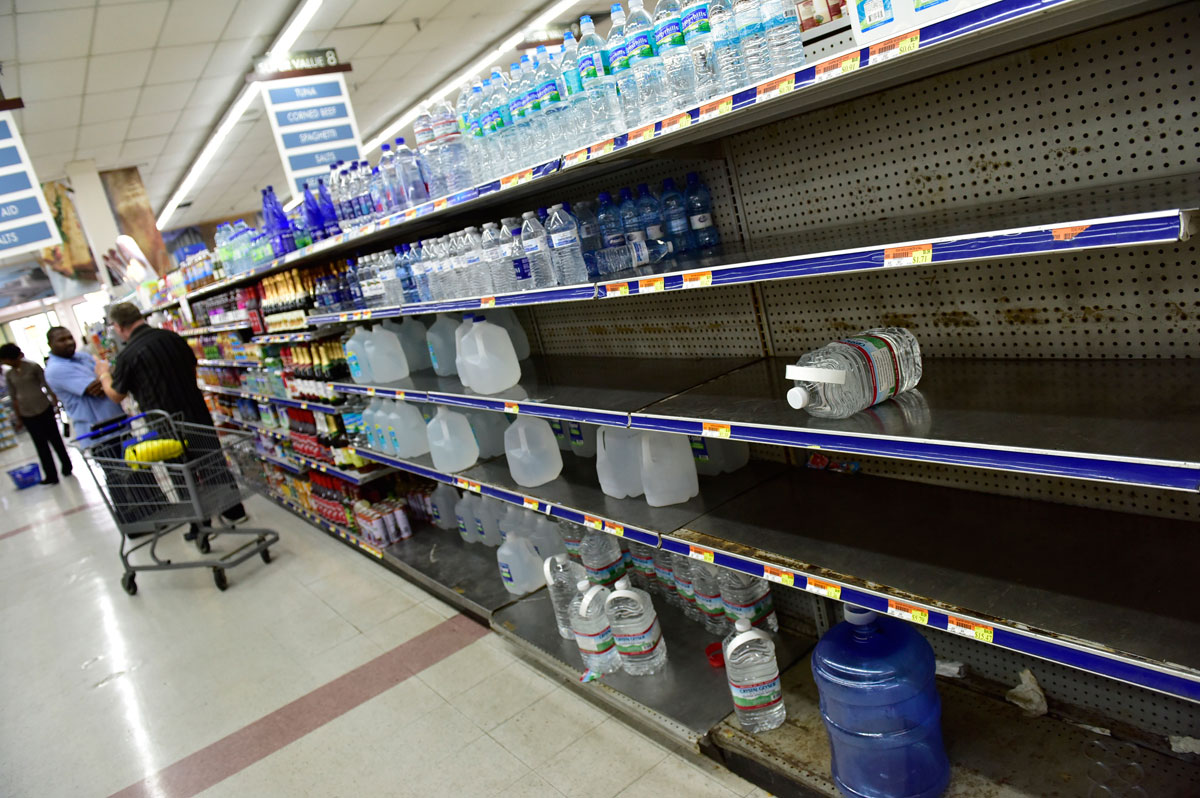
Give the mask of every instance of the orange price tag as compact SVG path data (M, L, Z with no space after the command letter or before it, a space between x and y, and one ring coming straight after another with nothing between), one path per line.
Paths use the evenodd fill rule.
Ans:
M519 404L510 402L505 402L504 407L504 412L512 414L519 414Z
M635 130L629 133L627 137L627 143L632 144L642 142L654 138L655 126L652 124Z
M662 131L666 132L670 130L681 130L687 127L691 124L691 117L689 113L685 112L663 121L662 126Z
M406 392L402 390L397 390L393 392L396 399L404 400L406 396Z
M515 173L501 177L500 182L502 189L506 189L519 184L519 174Z
M952 616L947 616L947 630L955 634L992 644L994 635L992 627Z
M605 284L605 297L621 296L625 296L629 295L629 285L627 282Z
M523 505L526 509L531 510L536 512L543 511L543 506L535 498L523 497ZM548 513L548 506L546 506L546 510Z
M589 157L611 153L614 149L614 142L611 138L589 148Z
M404 217L406 221L410 220L416 216L416 208L410 208L405 210Z
M586 515L584 515L584 526L597 531L603 530L603 522L598 518Z
M859 50L855 50L851 53L830 60L817 65L815 69L815 82L820 83L834 78L840 75L857 70L860 64Z
M349 313L339 313L338 318L339 322L346 322L349 318Z
M454 485L460 489L465 490L469 489L469 482L465 479L456 477L454 480Z
M690 288L707 287L712 285L712 271L696 271L692 272L684 273L682 277L683 283L683 288Z
M764 576L767 580L788 586L794 586L795 578L794 573L788 570L768 565L763 565Z
M727 439L731 437L731 428L729 424L721 423L703 422L702 426L701 435L705 437L725 438Z
M694 545L689 545L689 550L688 557L709 563L713 563L715 558L713 550Z
M884 250L884 268L897 267L932 263L932 243L911 246L888 248Z
M702 105L700 109L700 120L703 121L721 116L731 112L733 101L732 95Z
M440 198L434 201L433 206L434 211L438 211L442 210L446 208L448 204L447 198Z
M791 74L778 78L774 79L766 83L759 85L756 90L756 96L760 99L765 97L780 96L789 93L794 90L795 82L795 75Z
M370 223L358 227L356 231L358 235L366 235L373 231L374 227L374 223Z
M638 283L639 293L652 293L664 291L664 278L660 277L648 278L640 279Z
M1074 239L1080 234L1090 227L1090 225L1081 225L1075 226L1052 229L1052 236L1054 241L1070 241Z
M490 308L495 307L496 301L494 296L488 296L486 297L481 297L480 302L480 308Z
M583 148L565 156L564 160L566 166L571 166L586 160L588 156L588 148Z
M893 600L889 600L887 614L896 617L916 623L924 625L928 625L928 611L914 606Z
M367 390L367 395L370 396L375 396L376 390L374 387L368 387Z
M919 49L920 43L920 29L900 38L898 49L900 56Z
M625 529L623 525L605 520L603 526L603 531L609 534L623 537L625 533Z
M836 599L840 599L841 587L837 585L810 577L806 579L805 591L809 592L830 598Z

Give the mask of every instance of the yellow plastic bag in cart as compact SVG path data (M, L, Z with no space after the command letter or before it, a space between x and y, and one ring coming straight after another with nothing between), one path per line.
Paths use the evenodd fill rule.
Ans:
M154 439L140 442L127 447L124 453L124 458L127 462L136 463L157 462L179 458L184 454L184 446L181 441L174 439ZM138 466L133 464L131 467L136 470Z

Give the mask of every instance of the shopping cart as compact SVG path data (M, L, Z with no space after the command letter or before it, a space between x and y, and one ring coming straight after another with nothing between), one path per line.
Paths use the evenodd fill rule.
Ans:
M275 530L236 528L223 522L220 515L248 496L247 483L239 473L253 451L253 434L183 422L162 411L151 411L98 428L73 440L82 454L121 535L120 554L125 570L120 583L129 595L137 594L135 572L192 568L211 568L216 586L223 591L228 585L225 571L256 555L270 562L269 547L280 539ZM162 537L182 525L198 525L197 547L204 555L211 551L211 540L230 534L251 538L227 554L186 561L175 561L159 557L156 546ZM130 554L148 546L152 562L134 565L130 560ZM216 527L198 526L215 518Z

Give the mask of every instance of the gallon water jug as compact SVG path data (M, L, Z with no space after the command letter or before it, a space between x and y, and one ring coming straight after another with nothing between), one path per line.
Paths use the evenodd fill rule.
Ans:
M643 431L642 438L641 474L646 501L650 506L665 506L685 502L698 494L699 488L696 468L687 437L665 433Z
M438 376L451 376L457 373L455 362L454 336L456 324L448 315L440 315L433 325L429 328L426 335L427 347L433 369Z
M459 499L458 490L444 483L439 483L435 489L430 499L432 520L435 526L441 529L451 529L456 528L455 506ZM422 418L422 427L424 422Z
M556 479L562 470L562 458L549 424L545 419L521 415L505 430L505 452L510 473L517 484L526 487L535 487Z
M389 319L382 323L384 327L398 333L407 358L410 373L432 368L426 337L427 329L423 323L413 317L408 316L399 324Z
M455 367L460 381L465 387L473 389L473 373L469 371L464 361L462 342L472 327L474 315L469 313L464 315L456 327L454 335Z
M572 421L567 423L567 430L572 452L577 456L590 458L596 456L596 441L597 429L596 425Z
M509 534L496 550L497 562L502 581L506 590L515 595L523 595L537 589L543 583L542 561L537 555L532 544L519 528Z
M603 492L607 495L618 499L639 496L643 493L641 466L641 432L627 428L599 427L597 431L596 448L596 463L598 479Z
M508 333L519 361L529 359L531 352L528 338L515 313L511 308L495 308L487 311L485 315L487 320L504 328Z
M480 497L475 504L476 531L479 536L479 541L485 545L491 547L499 546L502 542L499 526L500 515L503 511L503 506L499 500L489 497Z
M367 343L369 339L368 331L362 327L358 327L344 345L347 363L352 379L358 384L368 384L372 382L373 377L367 351Z
M460 342L460 358L464 367L471 376L471 389L485 395L495 394L515 386L521 378L521 368L508 332L502 327L477 316L468 331Z
M929 643L908 623L847 604L844 621L826 632L813 651L812 668L820 696L820 707L832 747L832 773L839 789L846 795L867 798L935 798L943 793L949 781L949 767L943 744L940 725L940 702L935 683L935 656Z
M373 345L370 349L370 368L373 380L377 383L390 383L409 377L409 366L405 352L398 335L381 325L374 328L369 334Z
M749 444L745 442L719 438L699 437L690 436L689 439L697 471L701 475L711 476L735 471L745 466L749 460Z
M368 448L378 452L386 453L390 442L384 439L382 434L384 429L382 425L376 423L376 417L381 411L383 407L383 398L375 397L362 412L362 429L365 435Z
M561 451L566 452L570 451L570 444L569 435L566 422L555 419L549 422L556 441L556 444Z
M559 554L566 555L567 551L562 536L559 531L559 524L555 520L543 515L528 514L530 519L525 528L528 538L533 545L537 553L542 559Z
M786 710L783 701L781 679L772 636L762 630L752 628L748 619L738 618L734 629L723 642L726 673L737 718L743 729L752 733L778 728L786 718Z
M409 459L430 452L429 441L424 418L415 406L404 402L393 401L389 417L389 432L394 444L396 456Z
M430 451L435 468L444 472L456 472L470 467L478 461L479 450L467 418L463 415L444 406L440 406L434 417L426 427Z
M481 458L486 459L504 454L505 450L504 434L509 425L506 416L502 413L483 410L462 410L467 416L475 435Z
M455 518L460 538L466 543L474 543L479 542L479 536L475 529L475 504L480 498L467 490L455 505Z

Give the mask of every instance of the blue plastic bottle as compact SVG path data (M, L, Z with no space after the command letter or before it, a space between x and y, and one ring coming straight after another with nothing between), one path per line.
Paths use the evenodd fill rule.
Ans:
M659 200L651 192L647 184L642 183L637 186L639 194L636 204L641 220L641 226L649 240L665 239L666 235Z
M673 178L666 178L663 183L663 190L660 199L660 204L667 234L676 254L695 250L695 238L691 230L685 201L675 184Z
M711 198L709 190L700 180L699 174L690 171L687 176L687 184L685 192L685 199L689 221L697 245L701 250L716 247L720 241L719 233L713 224Z
M832 747L832 773L840 791L853 798L935 798L943 793L949 783L949 766L943 745L940 724L940 701L935 682L935 658L931 646L910 624L847 604L845 611L846 621L835 626L820 639L812 655L812 668L820 696L820 707Z
M630 242L645 241L647 235L641 225L641 220L639 212L630 188L621 188L619 194L619 203L618 207L626 241Z

